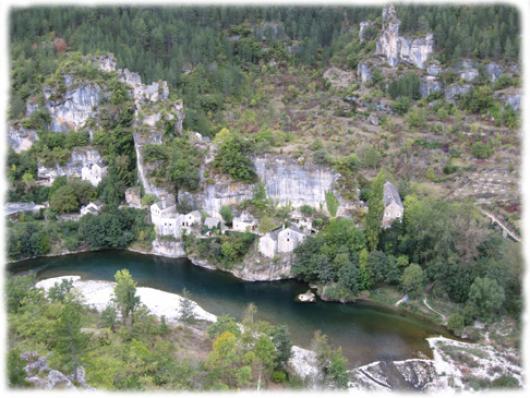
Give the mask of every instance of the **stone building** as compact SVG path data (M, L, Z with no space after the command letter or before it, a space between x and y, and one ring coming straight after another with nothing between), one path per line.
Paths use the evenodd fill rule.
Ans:
M400 197L397 189L391 182L387 181L384 185L383 194L384 210L382 222L382 228L385 229L390 227L394 221L398 219L401 220L403 215L404 208Z

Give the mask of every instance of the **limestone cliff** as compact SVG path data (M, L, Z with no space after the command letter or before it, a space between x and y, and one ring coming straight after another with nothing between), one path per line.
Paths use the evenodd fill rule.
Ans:
M91 147L78 147L73 150L69 161L64 166L57 164L52 167L48 167L42 164L38 165L38 177L45 185L50 184L59 176L76 177L89 181L92 185L97 186L105 176L107 172L107 168L99 152L95 149Z
M50 130L56 132L66 132L72 130L78 130L86 125L87 120L96 114L99 102L103 95L101 87L95 83L85 82L76 85L72 76L66 74L63 78L66 91L63 95L57 87L46 87L43 92L45 100L45 105L51 117Z
M399 35L400 20L398 18L394 5L391 4L384 7L382 14L382 30L376 44L376 55L383 55L391 67L395 67L402 61L414 65L418 68L423 69L430 55L433 51L434 44L433 35L430 33L424 37L418 38L410 38Z
M38 140L38 136L36 131L32 129L26 129L21 125L17 123L8 125L8 129L7 133L9 146L17 153L21 153L22 152L30 149L34 143Z

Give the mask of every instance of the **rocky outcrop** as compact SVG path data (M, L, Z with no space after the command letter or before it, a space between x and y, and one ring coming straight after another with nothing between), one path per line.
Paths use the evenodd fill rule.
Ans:
M227 178L220 177L215 183L206 185L201 193L194 195L195 199L194 202L209 215L219 217L221 207L225 205L235 205L240 203L245 200L252 198L254 193L254 186L252 185L239 182L235 182Z
M38 177L45 184L52 184L55 179L60 176L77 177L88 181L96 187L107 174L107 168L100 154L96 149L89 147L77 147L72 151L71 158L64 167L58 164L53 167L47 167L41 164L38 168Z
M74 374L68 376L57 370L49 368L47 358L39 355L35 352L23 352L20 357L22 360L28 362L24 368L26 375L26 380L29 384L38 389L48 390L67 389L77 389L76 385L81 388L91 390L95 390L87 384L85 378L85 373L84 368L80 367L77 368Z
M427 71L428 75L434 76L438 76L443 70L443 68L438 63L434 62L427 66Z
M441 82L434 76L425 76L425 77L421 79L420 88L420 93L422 97L427 97L432 94L440 92L442 92L443 88Z
M38 136L36 131L31 129L27 129L23 127L19 124L11 125L11 123L8 127L8 144L17 154L30 149L34 143L38 140Z
M433 359L411 359L403 361L379 361L353 369L350 373L350 379L349 386L350 390L409 390L429 392L439 392L445 390L461 391L475 389L469 380L474 379L489 383L501 376L509 376L522 386L522 369L513 350L497 349L485 344L461 342L443 337L427 338L429 345L433 352Z
M288 361L287 367L290 373L294 374L303 381L305 386L309 388L316 388L320 384L323 377L322 373L319 368L316 352L293 345L291 349L291 355Z
M470 84L459 85L457 82L446 87L445 92L445 99L448 101L453 101L459 97L459 96L464 95L471 91L472 87Z
M374 25L373 21L361 21L359 27L359 41L362 43L367 39L368 33L373 26Z
M399 56L400 60L414 65L418 68L423 69L424 65L433 51L434 42L432 34L429 34L422 38L411 39L403 37L399 38L400 42L399 45L400 51Z
M503 71L502 67L498 64L493 62L489 62L485 67L485 71L488 78L491 82L494 82L502 75Z
M402 61L414 65L419 68L423 68L433 50L434 44L433 35L429 34L421 38L410 38L399 36L400 21L398 18L394 5L391 4L384 7L382 15L383 24L381 33L376 44L376 55L383 55L391 67L396 67Z
M478 70L475 66L473 62L470 60L464 59L466 60L461 61L461 64L457 71L457 74L458 72L460 78L466 82L472 82L476 80L479 76L480 75Z
M285 205L290 204L294 207L298 207L306 204L318 209L321 207L326 208L325 195L327 191L332 191L333 186L339 175L319 166L306 164L302 165L296 161L288 158L272 157L268 156L254 159L254 164L258 175L260 179L264 184L268 197L274 200L280 205Z
M168 190L164 187L160 187L151 182L148 176L155 166L153 165L147 165L144 159L143 152L143 146L147 144L162 144L162 133L154 131L150 133L135 133L133 134L137 165L138 176L141 183L146 194L154 195L159 198L168 194Z
M369 64L364 62L360 62L357 67L357 76L360 81L362 84L366 84L367 82L371 81L372 77L371 69Z
M73 78L68 75L64 75L64 81L67 91L63 94L58 93L56 88L52 88L48 87L44 89L45 105L51 117L50 130L56 132L66 132L72 130L76 131L83 127L89 118L93 117L97 111L97 106L102 96L102 90L97 84L91 83L82 83L77 86L74 85Z
M184 246L182 241L167 240L161 239L157 239L152 242L151 254L157 255L165 257L176 258L181 258L186 257Z

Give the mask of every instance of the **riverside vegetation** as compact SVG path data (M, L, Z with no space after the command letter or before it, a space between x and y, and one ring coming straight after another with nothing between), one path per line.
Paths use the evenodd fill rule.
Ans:
M298 7L246 8L44 8L14 9L11 14L11 91L9 111L10 147L7 158L8 202L48 203L40 212L16 214L8 219L10 261L75 251L123 248L154 252L154 242L181 245L184 255L202 260L214 267L240 274L253 267L277 266L316 289L321 299L345 302L366 299L416 312L446 325L454 334L483 339L475 327L483 323L494 330L504 318L520 327L522 300L520 243L505 238L483 215L492 213L517 238L520 232L519 163L519 21L516 9L506 6L469 7L403 6L382 8ZM233 319L219 317L216 333L205 336L206 326L169 326L141 311L121 313L122 324L106 324L113 311L98 314L83 307L70 293L53 291L47 298L26 279L15 276L7 285L15 291L9 305L12 384L23 384L19 358L21 351L51 352L50 365L71 373L75 364L61 345L66 341L78 343L90 386L119 389L160 387L186 389L255 388L257 384L300 384L285 370L287 351L275 339L288 340L283 328L250 321L252 309L239 330ZM298 207L276 193L257 166L259 161L291 160L297 168L334 175L319 204L305 202ZM145 182L174 194L179 215L200 209L201 223L215 212L221 218L217 227L192 230L179 237L157 233L148 209L162 197L156 189L150 190ZM264 257L258 249L260 238L300 219L309 220L310 232L290 254ZM83 101L84 122L56 132L55 102L79 88L90 91L95 85L97 93ZM96 185L69 172L78 149L96 149L107 172ZM328 355L320 361L332 386L346 386L343 358L320 335L318 347ZM384 213L384 183L392 181L403 199L403 215L388 228L380 226ZM419 59L395 62L385 41L391 34L396 23L403 40L419 47ZM138 72L145 81L157 83L151 100L138 100L138 84L121 69L105 68L111 51L118 65ZM89 335L79 332L56 341L50 331L61 332L64 322L97 330ZM235 217L247 212L257 221L254 230L232 231ZM197 338L205 360L180 360L187 344ZM220 198L237 197L213 209L206 208L211 186ZM99 213L71 217L93 201L102 204ZM131 206L125 194L137 187L141 203ZM106 357L112 369L101 370ZM432 33L434 45L422 37ZM507 344L518 348L518 337ZM40 329L35 338L25 332Z

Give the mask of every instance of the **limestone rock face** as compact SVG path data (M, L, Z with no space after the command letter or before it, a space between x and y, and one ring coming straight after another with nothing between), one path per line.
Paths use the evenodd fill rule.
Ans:
M437 76L441 73L443 69L442 68L439 64L435 63L432 63L427 66L427 73L432 76Z
M337 174L321 167L310 165L301 165L292 159L282 158L261 157L254 160L256 171L260 179L264 184L268 197L276 201L281 205L285 205L289 203L294 207L298 207L305 204L309 205L318 209L322 205L325 209L325 193L332 190L333 185L338 177Z
M445 90L445 99L448 101L453 101L458 97L462 95L467 94L472 88L471 84L467 84L461 85L456 83L448 86Z
M461 79L467 82L472 82L476 80L479 76L479 72L472 61L470 60L463 60L461 64L461 66L458 72Z
M220 210L223 205L234 205L253 197L254 188L253 185L233 181L226 179L221 179L212 184L207 185L199 196L198 200L194 201L201 207L211 216L220 217Z
M373 26L373 22L371 21L361 21L359 27L359 39L362 44L366 39L366 35L369 29Z
M360 62L357 67L357 75L362 84L364 84L372 80L372 74L370 68L370 67L367 63L361 62Z
M175 258L179 258L186 257L186 252L185 254L184 246L182 241L175 241L167 240L157 239L152 242L152 254L167 257Z
M38 136L36 131L31 129L26 129L20 125L9 125L7 135L8 133L8 144L17 154L30 149L34 143L38 140Z
M47 167L43 165L39 165L38 170L38 178L45 181L45 184L52 184L55 179L60 176L77 177L89 181L92 185L97 186L106 175L107 168L101 156L97 150L90 147L77 147L72 152L71 158L64 167L58 164L54 167Z
M516 94L514 95L508 95L504 97L505 106L506 105L511 106L515 111L519 111L520 110L521 96L520 94Z
M387 63L394 68L399 62L399 56L400 52L399 45L400 44L399 37L399 28L400 24L394 5L389 5L384 7L382 16L383 24L383 28L380 36L376 44L376 54L383 55L387 59Z
M97 84L91 83L83 83L76 87L73 87L71 77L65 75L65 83L67 90L64 95L57 95L51 88L45 88L44 93L47 108L51 117L50 130L56 132L66 132L72 130L78 130L83 127L89 118L95 115L99 102L102 97L102 90Z
M391 67L396 67L400 61L406 62L423 69L431 53L433 52L434 42L432 34L428 34L423 38L417 38L413 39L405 37L399 36L400 21L398 18L394 5L391 4L384 7L382 17L383 25L381 34L376 44L376 55L383 55Z
M296 346L292 346L291 351L291 355L288 361L288 369L295 374L306 383L311 388L316 388L322 379L322 375L318 365L318 360L315 352Z
M488 77L491 82L494 82L502 75L503 71L502 67L496 63L492 62L491 62L486 65L485 70Z
M421 80L420 87L420 93L422 97L427 97L432 94L434 93L441 92L443 88L441 82L434 76L426 76Z
M432 34L427 34L424 38L410 39L403 37L399 37L399 42L400 52L399 56L400 60L414 65L418 68L423 69L426 62L429 56L433 51L433 44L434 42Z

